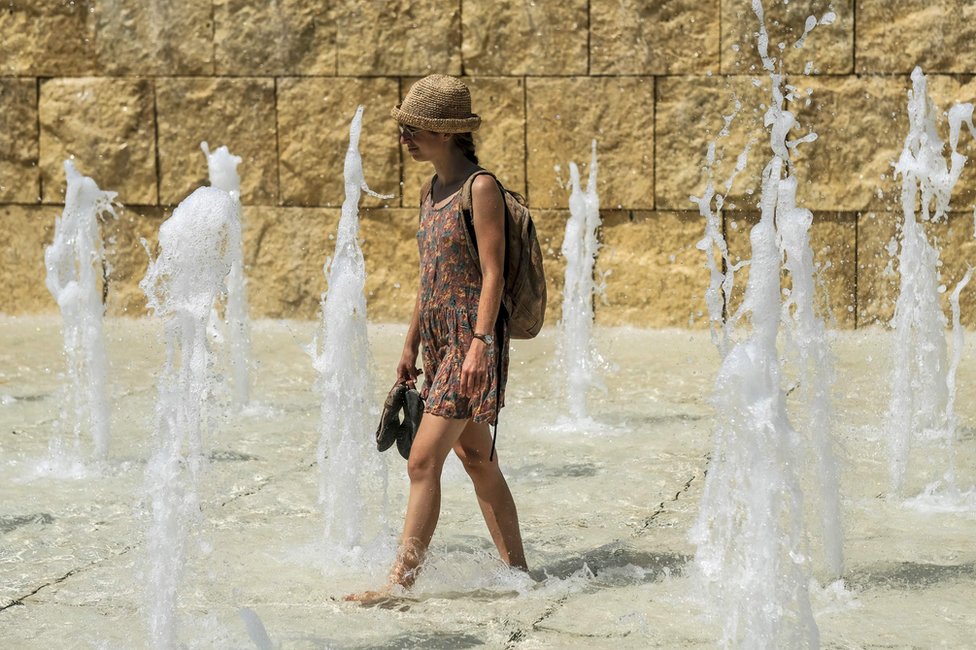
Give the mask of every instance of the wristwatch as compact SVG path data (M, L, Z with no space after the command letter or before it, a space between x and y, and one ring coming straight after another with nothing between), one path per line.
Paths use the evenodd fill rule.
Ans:
M482 334L475 332L471 334L473 338L481 340L488 346L492 346L494 342L494 338L492 334Z

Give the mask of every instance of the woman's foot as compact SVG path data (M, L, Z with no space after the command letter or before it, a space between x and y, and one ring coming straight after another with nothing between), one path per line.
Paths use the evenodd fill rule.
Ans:
M425 554L417 540L411 538L400 546L388 579L389 583L379 590L371 590L359 593L346 595L343 600L357 602L365 606L373 606L391 602L399 598L395 591L410 589L415 581L416 576Z
M393 587L389 585L379 590L350 594L344 596L343 600L350 602L356 602L364 606L376 606L393 601L396 597L393 592Z

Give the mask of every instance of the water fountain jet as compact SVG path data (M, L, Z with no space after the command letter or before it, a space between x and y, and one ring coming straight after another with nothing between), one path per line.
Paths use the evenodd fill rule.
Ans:
M324 270L329 287L322 301L321 345L313 356L313 365L318 375L317 389L321 397L320 437L317 455L320 473L319 486L319 501L325 512L324 537L330 551L341 556L353 552L360 544L363 526L360 519L365 501L364 492L373 480L379 480L385 501L387 477L385 467L372 445L372 432L377 415L369 401L373 393L368 372L369 364L365 292L365 264L358 240L359 222L358 209L362 191L379 198L393 198L372 192L366 184L359 147L364 107L359 106L351 123L349 142L344 165L345 198L342 205L333 258L327 261Z
M107 362L103 332L103 318L104 308L99 280L102 276L104 252L98 217L106 214L116 217L112 203L118 193L100 190L94 180L81 174L70 160L65 160L64 166L67 182L64 212L55 222L54 242L45 249L46 283L48 289L57 302L63 321L63 347L70 387L68 401L70 406L64 416L70 421L76 452L79 446L82 429L86 428L91 432L95 459L105 460L108 454L109 436L109 420Z
M566 263L562 310L559 326L561 334L558 340L558 356L565 370L567 409L576 424L587 419L587 393L598 379L596 373L600 360L592 344L593 310L593 299L601 290L594 280L594 268L597 253L600 247L597 232L601 224L597 183L596 141L593 140L587 190L582 190L579 170L575 162L570 162L571 194L569 201L570 216L567 222L561 252Z

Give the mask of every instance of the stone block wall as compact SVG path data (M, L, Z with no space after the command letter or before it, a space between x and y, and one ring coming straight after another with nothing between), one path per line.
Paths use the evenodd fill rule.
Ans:
M0 292L0 313L55 311L44 285L43 253L64 196L63 160L68 157L125 206L108 224L108 313L142 315L146 305L137 285L147 265L140 237L152 242L160 224L179 201L207 179L201 140L240 154L251 316L314 318L326 286L322 268L331 251L342 193L342 167L349 123L358 104L366 105L361 146L369 185L393 200L364 199L361 232L369 275L367 289L371 320L405 320L417 287L416 208L419 186L431 170L403 155L388 111L418 77L435 72L463 76L485 125L476 137L482 162L533 205L549 267L552 323L559 317L563 267L559 252L567 212L569 161L588 162L591 139L597 139L603 224L597 271L607 288L596 307L598 323L703 328L704 256L695 247L704 227L689 197L703 190L705 152L738 100L742 106L720 146L715 178L726 179L745 143L754 140L747 165L729 195L724 223L733 257L749 257L747 229L755 221L760 172L770 154L761 120L770 91L754 48L756 22L748 0L387 0L172 0L148 3L143 0L5 1L0 10ZM906 101L912 67L922 66L938 108L976 99L976 5L968 0L765 0L767 28L789 82L805 100L793 105L803 130L815 130L820 139L798 149L799 202L816 213L811 235L826 306L835 325L848 328L890 320L899 279L889 252L900 216L899 186L891 170L907 131ZM948 221L928 228L942 250L942 280L950 289L976 257L973 216L976 182L975 160L964 171ZM823 16L832 6L835 24L816 28L797 49L807 15ZM965 322L976 324L976 290L962 299ZM962 135L962 153L976 154L972 137Z

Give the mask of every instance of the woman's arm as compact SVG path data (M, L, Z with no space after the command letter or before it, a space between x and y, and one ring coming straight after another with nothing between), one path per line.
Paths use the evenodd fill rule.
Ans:
M494 334L496 320L498 316L504 284L504 273L505 235L504 230L505 208L503 198L496 182L490 175L479 175L472 184L472 218L477 242L482 281L475 332L481 334ZM463 393L471 397L479 396L486 384L488 364L495 362L491 355L493 351L481 339L473 339L462 366L461 383Z
M401 358L397 368L397 381L401 383L413 383L421 373L416 364L419 351L420 339L419 317L421 289L418 287L414 310L407 333Z

